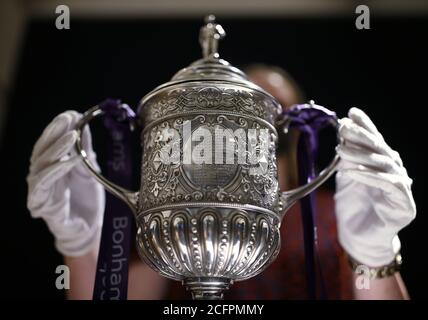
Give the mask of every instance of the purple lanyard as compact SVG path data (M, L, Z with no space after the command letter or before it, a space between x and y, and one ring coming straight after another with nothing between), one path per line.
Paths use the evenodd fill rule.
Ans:
M134 223L132 213L129 207L121 200L107 192L106 199L106 205L102 230L93 295L93 300L127 300L129 256L131 241L132 227ZM130 143L130 135L129 124L135 117L135 113L126 105L119 100L108 99L99 104L105 115L104 120L104 125L108 131L107 177L113 182L124 187L131 187L132 169Z
M283 118L287 123L289 128L294 128L301 132L298 143L298 150L297 155L299 183L301 185L308 183L315 177L315 161L318 149L318 132L325 127L336 123L337 118L335 113L323 107L317 106L312 102L308 104L295 105L283 112ZM301 208L301 214L303 229L305 260L305 271L307 290L309 299L317 299L317 269L318 271L320 292L319 299L327 299L325 284L322 274L321 265L317 248L317 239L316 218L315 201L314 192L300 200Z

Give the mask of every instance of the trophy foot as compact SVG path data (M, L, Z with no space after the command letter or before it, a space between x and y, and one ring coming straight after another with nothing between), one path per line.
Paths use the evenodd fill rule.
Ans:
M185 286L186 290L191 291L193 300L222 300L224 291L229 289L230 285L233 285L233 280L225 278L215 277L196 277L194 278L188 278L182 281L182 284Z

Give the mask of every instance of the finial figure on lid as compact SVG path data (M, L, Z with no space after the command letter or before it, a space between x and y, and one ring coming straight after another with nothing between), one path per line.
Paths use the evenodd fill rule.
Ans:
M226 34L222 26L216 23L214 15L209 15L205 17L205 25L201 28L200 33L199 40L202 47L203 55L204 58L219 58L218 49L218 41L223 38Z

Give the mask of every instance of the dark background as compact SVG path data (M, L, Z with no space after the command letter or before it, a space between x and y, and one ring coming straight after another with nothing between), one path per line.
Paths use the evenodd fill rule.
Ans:
M1 296L12 298L61 299L64 294L55 288L55 267L63 262L53 246L53 239L43 221L31 219L26 207L27 186L25 181L32 147L44 128L54 116L68 109L84 111L107 97L121 98L135 109L141 97L156 86L170 79L175 72L200 57L198 34L202 19L72 20L70 30L57 30L52 20L33 20L28 25L14 87L8 101L9 106L1 149L2 186L1 227ZM355 17L344 18L268 19L238 19L217 17L229 35L221 42L220 55L239 68L256 61L285 67L303 88L306 96L344 116L351 106L362 107L375 122L389 144L399 151L410 176L414 179L413 190L419 214L412 224L400 233L404 262L402 274L412 298L428 298L426 291L428 263L426 257L426 230L428 226L426 190L425 155L427 122L425 117L428 62L428 18L380 17L371 16L371 30L358 31L355 27ZM103 133L95 124L94 134L95 145L102 163L105 151L101 142ZM325 163L332 153L326 147L320 162Z

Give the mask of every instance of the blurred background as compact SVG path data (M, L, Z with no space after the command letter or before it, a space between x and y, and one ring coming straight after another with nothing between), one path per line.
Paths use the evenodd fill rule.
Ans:
M220 55L239 68L254 63L263 63L281 66L291 74L302 88L306 96L344 116L351 106L362 107L377 125L391 147L399 151L410 176L414 179L413 190L418 209L418 218L401 233L404 262L402 274L412 299L428 298L427 287L426 231L428 219L425 213L428 203L425 192L427 188L425 151L427 121L425 117L428 62L428 1L409 0L405 1L391 0L354 1L348 0L210 0L142 0L100 1L0 0L0 140L2 180L0 233L1 259L1 297L10 298L63 299L63 293L55 288L55 267L63 262L53 247L53 239L42 221L31 219L26 207L26 177L32 148L43 129L55 115L69 109L84 111L107 97L120 98L135 108L142 97L153 88L170 79L175 72L201 56L197 35L205 14L214 13L228 34L220 45ZM62 3L70 7L70 30L59 30L55 27L56 7ZM358 30L355 25L357 5L366 4L370 10L370 30ZM334 142L326 142L325 152L320 155L320 166L327 162ZM100 134L95 127L95 147L102 161L105 151L96 141ZM140 162L136 156L135 167Z

